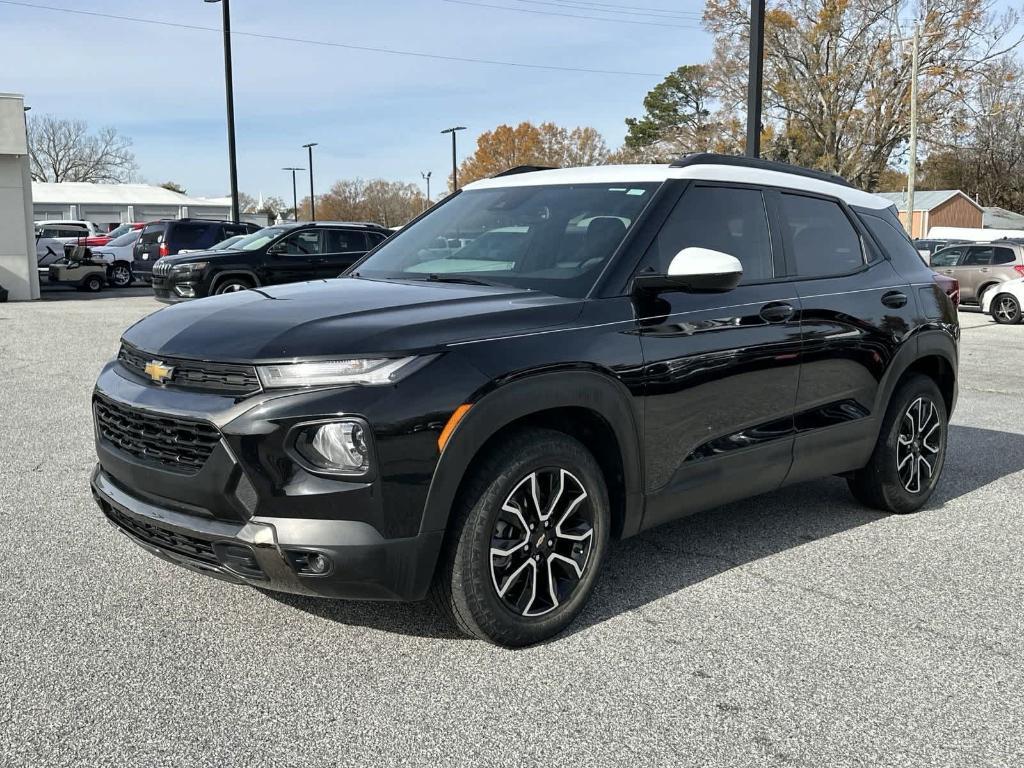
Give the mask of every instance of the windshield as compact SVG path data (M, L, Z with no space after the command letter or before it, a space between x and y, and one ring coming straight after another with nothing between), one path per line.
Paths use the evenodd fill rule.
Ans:
M242 240L244 236L240 235L235 235L219 242L210 247L208 250L225 250L238 248L237 243Z
M232 249L244 250L248 251L253 250L257 250L282 234L288 231L288 228L282 227L268 227L243 237L231 246Z
M113 239L108 242L107 245L116 247L129 245L135 242L139 237L141 233L141 230L137 229L136 230L132 230Z
M478 282L537 290L561 296L581 297L587 294L612 254L652 196L657 184L601 184L510 187L464 191L419 221L397 232L357 268L357 276L379 279L436 280Z

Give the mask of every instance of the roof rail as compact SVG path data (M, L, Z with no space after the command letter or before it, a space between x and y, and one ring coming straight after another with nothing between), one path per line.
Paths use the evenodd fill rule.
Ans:
M549 170L553 170L557 168L549 166L523 165L520 165L508 169L492 176L489 178L496 178L538 171Z
M786 163L742 156L727 155L705 152L697 152L684 155L670 164L670 167L677 168L699 165L724 165L744 167L781 172L820 180L852 188L852 184L838 174L806 168Z

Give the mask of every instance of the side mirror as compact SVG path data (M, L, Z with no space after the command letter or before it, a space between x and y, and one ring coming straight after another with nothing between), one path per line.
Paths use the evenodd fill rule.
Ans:
M742 278L743 270L741 262L733 256L719 251L698 247L688 247L679 252L671 261L666 274L638 275L633 282L637 289L659 291L672 290L692 292L726 292L734 289Z

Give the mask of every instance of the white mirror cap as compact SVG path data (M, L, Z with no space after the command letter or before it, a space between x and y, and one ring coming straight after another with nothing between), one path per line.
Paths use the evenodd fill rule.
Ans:
M724 275L729 274L742 274L743 270L741 262L735 257L720 251L698 247L688 247L680 251L672 260L668 268L668 276Z

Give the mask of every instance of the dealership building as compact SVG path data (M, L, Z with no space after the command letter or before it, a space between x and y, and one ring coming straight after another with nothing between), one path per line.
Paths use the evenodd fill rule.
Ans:
M213 198L193 197L158 186L142 184L112 184L77 182L64 182L58 183L32 182L32 216L34 221L72 219L92 221L104 229L124 223L171 218L200 218L229 219L231 212L230 198Z

